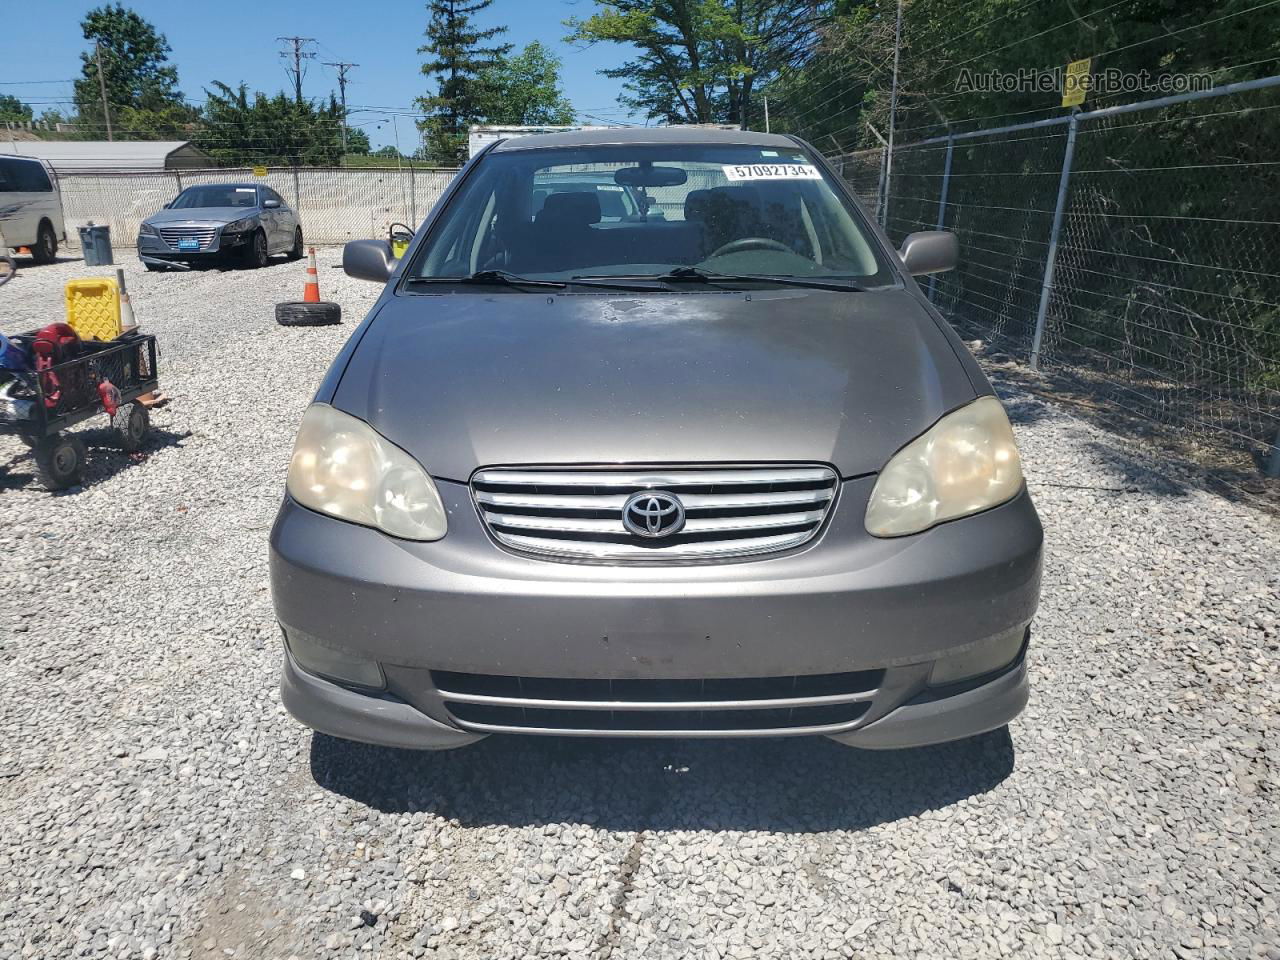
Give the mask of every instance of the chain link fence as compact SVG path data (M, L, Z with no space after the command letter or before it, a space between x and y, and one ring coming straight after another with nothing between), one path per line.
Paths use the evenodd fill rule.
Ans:
M455 175L455 169L393 168L272 168L262 177L254 177L253 168L221 168L156 172L109 172L59 175L58 179L70 245L78 246L76 227L91 222L109 225L114 246L133 246L140 221L160 209L187 186L233 182L260 182L274 189L299 212L307 243L336 244L357 238L385 237L391 224L399 221L415 229Z
M960 235L962 263L958 269L926 280L930 298L961 332L1039 370L1051 387L1090 407L1093 414L1157 438L1255 488L1260 474L1280 475L1280 159L1280 76L1211 91L894 146L885 210L877 208L886 178L882 148L837 157L847 179L896 243L914 231L948 229Z

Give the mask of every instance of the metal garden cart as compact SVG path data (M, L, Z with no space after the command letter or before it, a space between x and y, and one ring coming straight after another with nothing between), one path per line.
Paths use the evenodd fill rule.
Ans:
M79 483L86 456L84 442L76 435L62 431L101 413L109 416L120 446L129 453L138 450L150 430L149 412L137 399L158 388L156 337L134 331L112 341L80 340L76 355L41 370L0 370L0 433L14 433L31 446L43 484L51 490L63 490ZM35 333L10 337L17 344L26 348L37 338Z

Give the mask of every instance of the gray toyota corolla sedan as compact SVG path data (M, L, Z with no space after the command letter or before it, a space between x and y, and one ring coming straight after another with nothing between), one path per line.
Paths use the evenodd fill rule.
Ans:
M162 270L174 262L191 264L203 262L235 260L248 267L264 267L272 254L282 253L295 260L303 256L303 234L297 213L287 205L279 193L264 184L232 183L188 187L161 210L141 222L137 242L139 256L148 270Z
M1026 650L1040 585L1042 534L1006 414L976 363L911 278L956 264L954 236L915 233L895 252L816 151L789 136L671 128L549 134L500 141L478 156L456 177L400 261L379 240L354 241L343 254L347 273L387 285L334 363L301 422L271 543L272 595L285 638L282 701L304 724L339 737L410 748L453 748L492 733L604 736L732 737L826 735L859 748L907 747L957 739L1004 726L1027 702Z

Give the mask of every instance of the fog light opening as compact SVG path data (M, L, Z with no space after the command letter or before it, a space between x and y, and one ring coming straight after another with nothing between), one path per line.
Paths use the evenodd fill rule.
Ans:
M946 686L996 672L1014 662L1021 652L1028 628L1020 627L983 640L961 652L940 658L935 662L928 681L930 687Z
M295 662L307 672L343 684L379 690L385 688L385 681L379 664L375 661L359 657L328 647L312 636L296 629L284 627L285 643Z

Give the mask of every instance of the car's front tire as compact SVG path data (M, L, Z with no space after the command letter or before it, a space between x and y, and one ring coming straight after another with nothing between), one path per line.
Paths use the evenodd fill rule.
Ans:
M258 230L253 235L249 243L245 246L243 255L245 266L251 268L261 268L267 266L269 262L267 239L264 231Z

